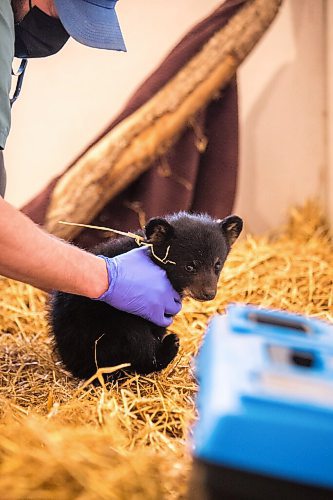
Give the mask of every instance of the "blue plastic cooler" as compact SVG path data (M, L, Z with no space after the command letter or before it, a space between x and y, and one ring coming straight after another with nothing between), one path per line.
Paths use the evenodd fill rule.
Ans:
M230 305L225 316L220 315L213 318L210 324L197 360L196 369L200 387L197 402L199 413L198 422L194 429L194 449L195 463L192 486L192 498L242 498L246 499L301 498L333 498L333 326L322 321L290 313L242 305Z

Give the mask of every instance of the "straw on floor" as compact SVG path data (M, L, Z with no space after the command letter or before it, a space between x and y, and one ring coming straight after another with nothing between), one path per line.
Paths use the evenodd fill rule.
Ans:
M188 299L170 329L179 335L181 348L178 357L163 372L146 377L132 376L103 388L90 385L82 390L82 384L65 372L53 351L46 320L46 294L29 286L6 279L0 278L0 485L1 499L153 499L185 499L191 463L190 435L192 425L197 417L195 406L197 386L193 373L193 360L202 342L207 323L213 314L224 312L227 303L236 301L289 310L333 321L333 245L326 222L315 204L310 203L292 211L288 224L270 236L258 237L249 236L235 245L225 266L216 299L205 304Z

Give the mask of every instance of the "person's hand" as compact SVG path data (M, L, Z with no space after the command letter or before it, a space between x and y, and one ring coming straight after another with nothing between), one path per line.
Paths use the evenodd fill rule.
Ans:
M167 277L166 272L153 262L148 254L148 248L142 247L112 258L101 255L97 256L105 260L108 273L109 286L106 292L96 299L103 301L116 308L142 317L160 326L169 326L172 322L172 316L178 313L181 309L181 300L180 296L173 288Z

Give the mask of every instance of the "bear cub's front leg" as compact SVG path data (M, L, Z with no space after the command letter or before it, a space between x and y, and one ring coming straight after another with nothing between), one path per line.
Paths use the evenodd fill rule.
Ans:
M178 352L179 348L179 339L176 334L168 334L163 338L159 347L156 354L156 366L157 370L162 370L174 359Z

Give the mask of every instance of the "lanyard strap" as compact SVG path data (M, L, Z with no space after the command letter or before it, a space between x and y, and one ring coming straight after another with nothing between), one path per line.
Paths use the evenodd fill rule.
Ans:
M11 99L10 98L10 102L11 108L17 99L18 98L21 91L24 76L28 60L24 58L25 59L22 59L19 67L17 71L15 73L12 68L12 75L18 77L17 80L16 87L13 95Z

